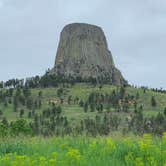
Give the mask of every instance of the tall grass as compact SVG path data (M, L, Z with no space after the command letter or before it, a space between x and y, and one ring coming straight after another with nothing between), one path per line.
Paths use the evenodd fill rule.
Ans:
M47 139L35 137L36 138L24 138L1 140L0 143L0 165L5 166L15 166L19 165L24 166L55 166L53 165L62 166L145 166L166 166L166 134L164 134L163 138L152 138L151 135L146 134L143 138L135 139L128 138L114 139L110 137L103 138L101 137L96 138L78 137L52 138L47 138Z

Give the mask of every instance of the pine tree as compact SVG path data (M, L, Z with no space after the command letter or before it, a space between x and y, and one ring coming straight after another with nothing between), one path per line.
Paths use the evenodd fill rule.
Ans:
M91 112L94 112L95 110L95 105L96 104L92 103L91 102L90 107Z
M20 118L22 118L24 114L24 109L21 109L20 112Z
M18 98L15 96L14 95L13 102L13 106L14 112L17 112L18 104Z
M154 96L152 96L151 101L151 103L152 107L156 107L157 105L157 104L156 100Z
M164 110L164 114L166 117L166 106Z
M88 110L88 104L89 103L85 102L84 107L84 112L86 113Z

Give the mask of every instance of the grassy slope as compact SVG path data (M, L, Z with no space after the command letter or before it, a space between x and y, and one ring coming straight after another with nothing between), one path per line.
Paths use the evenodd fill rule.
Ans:
M138 101L138 105L144 104L144 114L148 116L151 115L155 115L159 112L163 112L163 111L166 106L166 94L163 94L150 91L150 90L145 93L144 94L143 89L138 89L130 87L127 88L127 93L134 95L135 95L138 91L140 96ZM71 88L67 89L65 97L65 101L67 101L67 97L71 95L73 99L76 97L78 97L84 101L87 99L88 95L92 92L97 91L110 94L114 88L115 89L118 87L108 85L104 85L101 91L98 87L94 87L90 85L84 84L77 84ZM79 121L79 120L89 116L90 117L94 117L98 113L96 112L92 112L88 111L88 113L84 113L83 108L79 107L79 105L77 104L70 104L72 105L62 104L63 114L73 121ZM57 88L47 88L45 89L33 89L32 91L32 95L34 98L37 97L39 91L41 90L43 93L42 102L43 100L43 105L41 109L41 110L36 110L36 112L41 112L41 111L49 106L48 104L49 100L54 100L58 99L57 94ZM0 105L0 109L4 111L4 116L8 118L6 119L13 120L19 118L19 112L16 113L14 111L13 113L13 109L12 105L8 105L6 109L1 103ZM157 106L158 107L154 108L151 106L151 97L154 96L157 102ZM28 112L29 111L25 111L25 113L24 117L27 118ZM121 113L118 115L124 117L124 113Z

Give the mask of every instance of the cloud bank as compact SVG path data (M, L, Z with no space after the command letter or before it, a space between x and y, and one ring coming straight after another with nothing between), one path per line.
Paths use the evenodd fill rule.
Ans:
M63 27L67 24L75 22L83 22L97 25L103 28L108 41L108 44L114 58L116 66L120 69L125 77L130 83L140 85L145 85L158 88L162 87L166 88L165 66L166 56L166 50L165 46L166 40L166 0L142 0L138 1L134 0L90 0L67 0L0 0L0 56L1 60L0 67L0 80L4 80L17 77L28 77L39 74L43 74L46 69L53 67L60 33Z

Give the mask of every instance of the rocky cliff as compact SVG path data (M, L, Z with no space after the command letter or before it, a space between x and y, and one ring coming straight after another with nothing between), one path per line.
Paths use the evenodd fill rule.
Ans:
M102 29L99 27L92 25L80 23L69 24L69 25L65 26L61 33L60 40L58 48L54 67L51 73L55 73L60 74L67 76L72 75L70 76L77 77L87 78L91 77L96 78L96 80L100 82L103 81L111 83L111 84L120 85L127 84L121 73L115 66L111 53L108 49L106 38Z

